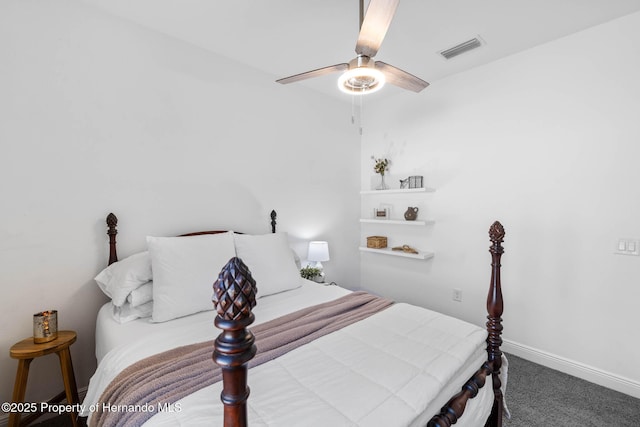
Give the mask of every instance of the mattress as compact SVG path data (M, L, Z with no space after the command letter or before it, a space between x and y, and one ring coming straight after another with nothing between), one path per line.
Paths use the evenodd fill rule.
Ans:
M476 326L432 311L406 304L397 304L364 320L318 339L281 357L251 369L249 375L250 396L247 409L250 426L370 426L399 427L424 425L461 387L486 360L486 331ZM121 324L111 320L108 305L100 310L96 332L98 368L91 380L83 406L82 416L91 416L90 410L111 380L125 367L148 356L178 346L215 339L219 332L213 325L215 311L205 312L163 323L150 323L147 318ZM223 384L216 383L180 400L171 411L159 411L145 425L151 426L198 425L222 425L223 407L219 399ZM254 312L258 324L305 307L335 299L350 292L336 286L324 286L306 281L300 288L259 299ZM488 385L467 405L467 409L457 425L466 426L483 425L491 410L494 393Z

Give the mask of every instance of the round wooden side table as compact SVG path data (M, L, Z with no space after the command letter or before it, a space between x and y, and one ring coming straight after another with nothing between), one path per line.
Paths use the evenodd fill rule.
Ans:
M69 347L76 341L77 335L75 331L58 331L58 338L49 342L35 344L32 337L23 340L13 345L10 350L10 356L19 361L13 391L12 402L17 403L24 402L30 364L34 358L56 353L59 357L63 381L65 390L57 395L48 402L50 404L57 403L66 397L67 404L80 404L79 400ZM20 426L21 413L13 411L9 415L8 427L16 427ZM26 416L21 424L26 425L44 413L38 411ZM77 412L70 412L73 427L78 427Z

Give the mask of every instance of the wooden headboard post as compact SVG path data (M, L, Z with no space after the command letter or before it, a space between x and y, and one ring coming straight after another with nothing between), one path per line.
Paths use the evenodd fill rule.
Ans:
M276 233L276 218L277 214L275 210L272 210L270 214L271 219L271 223L272 233Z
M489 233L490 239L492 243L490 250L492 258L492 271L490 287L487 300L487 308L488 314L487 329L488 333L487 342L488 361L492 369L492 379L494 394L494 402L491 415L487 424L497 427L502 427L503 411L504 407L503 402L503 395L501 389L500 371L502 366L502 352L500 348L502 341L501 336L503 328L502 324L503 304L503 297L501 287L501 257L504 252L503 244L505 233L504 227L496 220L490 228Z
M221 399L224 405L224 427L247 427L247 417L246 404L250 391L247 385L247 364L254 356L256 352L255 339L252 333L246 328L256 319L251 311L256 304L256 283L246 265L239 258L234 257L223 268L213 286L214 290L213 302L217 312L215 324L222 331L215 341L212 359L221 367L223 378L223 390L221 394Z
M109 258L108 265L118 261L116 246L117 225L118 221L117 217L113 213L109 213L106 219L106 222L108 226L108 230L107 233L109 237Z

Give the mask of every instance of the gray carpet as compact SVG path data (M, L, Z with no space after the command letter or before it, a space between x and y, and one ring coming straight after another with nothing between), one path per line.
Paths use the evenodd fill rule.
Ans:
M640 400L541 366L512 355L507 355L509 362L509 379L507 387L507 404L511 413L511 419L504 419L504 427L640 427ZM36 424L41 427L65 427L71 424L68 416L62 416Z
M530 427L547 426L570 427L640 427L640 400L557 371L543 367L512 355L507 355L509 362L509 377L507 387L507 404L511 413L511 419L505 419L504 427Z

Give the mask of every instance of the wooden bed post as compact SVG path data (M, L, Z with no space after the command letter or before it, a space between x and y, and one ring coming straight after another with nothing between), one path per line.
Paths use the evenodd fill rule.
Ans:
M501 287L501 279L500 275L501 261L501 257L504 252L502 245L505 235L505 231L501 223L497 221L490 227L489 234L492 243L490 250L492 258L492 272L490 288L488 295L487 302L488 319L487 326L488 335L487 342L488 361L492 369L492 381L494 393L494 402L490 418L487 422L487 426L498 427L502 426L504 408L503 401L503 395L501 389L500 371L502 364L502 352L500 349L502 342L501 335L503 328L502 324L503 304L503 297Z
M500 346L503 342L500 336L503 328L501 316L503 312L503 301L500 278L500 258L504 251L501 245L505 234L503 226L497 221L488 229L491 242L490 251L492 258L492 273L487 302L488 321L486 325L488 334L487 339L487 348L488 360L483 365L463 386L461 391L451 398L438 414L431 419L427 425L429 427L449 427L456 423L458 419L463 413L469 400L475 397L484 385L488 376L492 376L492 384L494 392L494 400L491 413L484 427L502 427L503 408L503 399L499 374L502 363Z
M246 265L239 258L234 257L225 265L213 286L214 290L213 302L218 314L215 320L215 325L223 330L215 341L212 359L221 367L223 378L223 390L221 394L221 399L224 405L224 427L247 427L246 403L250 392L247 383L247 364L254 356L256 352L255 339L252 333L246 328L256 319L251 311L256 304L256 283Z
M108 230L107 233L109 237L109 248L110 248L108 265L118 261L116 247L116 242L117 228L118 219L113 213L109 213L106 219L106 222L108 226Z

